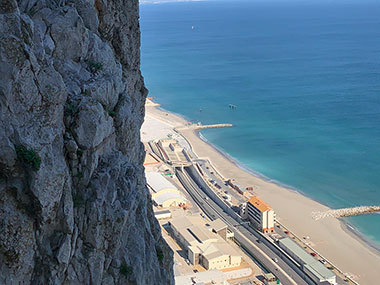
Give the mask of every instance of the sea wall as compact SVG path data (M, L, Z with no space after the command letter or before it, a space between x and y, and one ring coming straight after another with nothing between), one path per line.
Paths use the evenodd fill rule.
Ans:
M140 71L140 41L138 0L1 0L0 5L0 284L174 284L172 253L161 236L160 228L153 215L150 195L145 185L143 166L144 152L139 133L144 116L144 104L147 93Z
M354 216L366 214L376 213L380 212L380 206L359 206L357 207L347 208L337 209L333 209L323 212L313 212L312 215L313 219L316 220L322 219L328 217L338 218Z

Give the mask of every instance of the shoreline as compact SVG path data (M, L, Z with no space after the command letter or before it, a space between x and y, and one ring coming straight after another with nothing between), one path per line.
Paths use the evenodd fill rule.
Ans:
M308 197L301 190L290 187L267 177L245 166L210 142L197 130L185 129L177 132L185 138L198 157L207 157L219 174L226 178L235 178L238 183L244 187L254 185L254 193L271 205L275 210L278 220L300 237L311 236L311 246L346 273L362 284L372 284L373 280L380 280L380 273L377 269L380 263L380 249L370 242L359 232L343 219L329 218L317 221L312 220L311 211L327 211L329 207ZM147 106L146 111L147 115L175 127L182 125L187 121L182 115L168 111L159 106Z
M205 143L209 145L217 151L218 151L220 155L224 156L225 158L229 160L233 163L243 171L247 172L252 175L269 183L271 183L275 184L280 187L285 188L290 191L294 191L296 193L303 195L307 197L303 192L296 188L278 181L274 179L272 179L257 171L251 168L240 162L226 152L222 150L217 146L209 141L201 134L201 130L195 130L195 136L196 134L199 138L201 140ZM328 207L327 204L326 207Z
M227 153L220 149L220 148L209 141L201 134L201 130L194 130L194 134L201 140L205 143L209 145L217 151L224 157L229 160L233 163L243 171L247 172L252 175L269 183L272 183L278 186L287 190L303 196L308 199L310 199L328 208L329 209L333 209L324 203L320 201L313 199L301 190L278 181L270 178L250 168L237 160ZM367 246L377 251L380 256L380 245L373 241L368 238L357 229L351 224L343 218L337 218L342 224L343 230L347 231L348 234L352 235L357 238Z
M340 220L342 224L342 229L357 239L365 245L376 251L379 256L380 254L380 246L368 238L358 230L352 225L348 222L343 220L343 218L338 218L338 220Z

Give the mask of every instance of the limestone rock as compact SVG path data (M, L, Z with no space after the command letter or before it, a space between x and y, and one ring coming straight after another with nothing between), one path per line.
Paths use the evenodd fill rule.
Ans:
M162 238L159 226L153 215L150 196L146 186L142 164L144 153L139 135L144 116L144 104L147 93L140 71L140 38L137 0L1 0L0 5L0 284L174 284L172 253ZM163 261L157 259L157 249L164 253Z

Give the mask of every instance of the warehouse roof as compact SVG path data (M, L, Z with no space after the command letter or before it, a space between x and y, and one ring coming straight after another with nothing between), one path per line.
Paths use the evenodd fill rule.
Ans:
M228 255L229 256L240 256L240 254L230 245L227 242L223 241L219 241L206 245L198 245L198 246L201 250L202 251L204 256L209 260L216 258L220 258L219 257Z
M185 217L181 217L174 219L170 222L175 229L180 232L189 243L193 243L191 242L196 241L199 243L205 243L209 241L215 241L219 238L218 237L210 231L198 224L197 225L196 219L189 219L189 217L183 216Z
M294 254L301 260L303 264L302 265L306 268L322 281L327 279L334 278L336 275L324 266L317 260L314 258L293 241L289 238L284 238L279 240L279 243L284 246Z
M162 210L158 211L154 211L155 216L156 215L163 214L169 214L172 212L169 210Z
M321 281L329 280L330 279L336 277L336 275L331 271L324 266L319 262L318 261L311 264L307 264L303 266L308 269L311 272Z
M214 231L215 230L217 232L226 228L227 228L227 226L221 219L217 219L215 220L211 222L210 221L210 225Z
M183 228L191 227L193 225L192 221L185 216L181 216L183 217L179 217L172 220L170 222L175 229L179 230Z
M160 194L153 197L153 199L156 203L157 205L161 205L165 202L169 200L178 199L183 201L183 203L186 203L186 201L185 197L184 197L178 193L172 192L165 192L165 193Z
M146 177L147 183L153 190L153 191L157 193L158 192L165 189L173 189L177 190L177 189L173 184L163 177L160 173L156 172L146 172Z
M190 227L186 229L197 238L198 242L203 243L204 243L211 240L216 240L216 236L214 234L207 230L195 225L193 225Z
M303 264L311 264L315 262L316 260L309 254L299 246L293 241L290 238L286 237L288 238L283 238L279 240L279 243L286 247L288 249L292 252L301 260Z

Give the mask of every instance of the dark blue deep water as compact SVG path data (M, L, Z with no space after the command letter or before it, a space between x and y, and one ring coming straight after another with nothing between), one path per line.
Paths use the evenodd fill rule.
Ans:
M149 92L165 109L179 113L191 120L200 121L204 124L226 122L235 124L234 128L209 130L201 133L211 142L246 166L270 178L299 190L308 196L333 208L375 204L380 205L380 2L364 3L360 0L347 4L340 3L264 2L251 1L199 2L149 5L141 5L142 53L142 69ZM380 215L375 214L352 218L346 220L368 238L380 243ZM237 110L229 110L229 104L237 105Z

